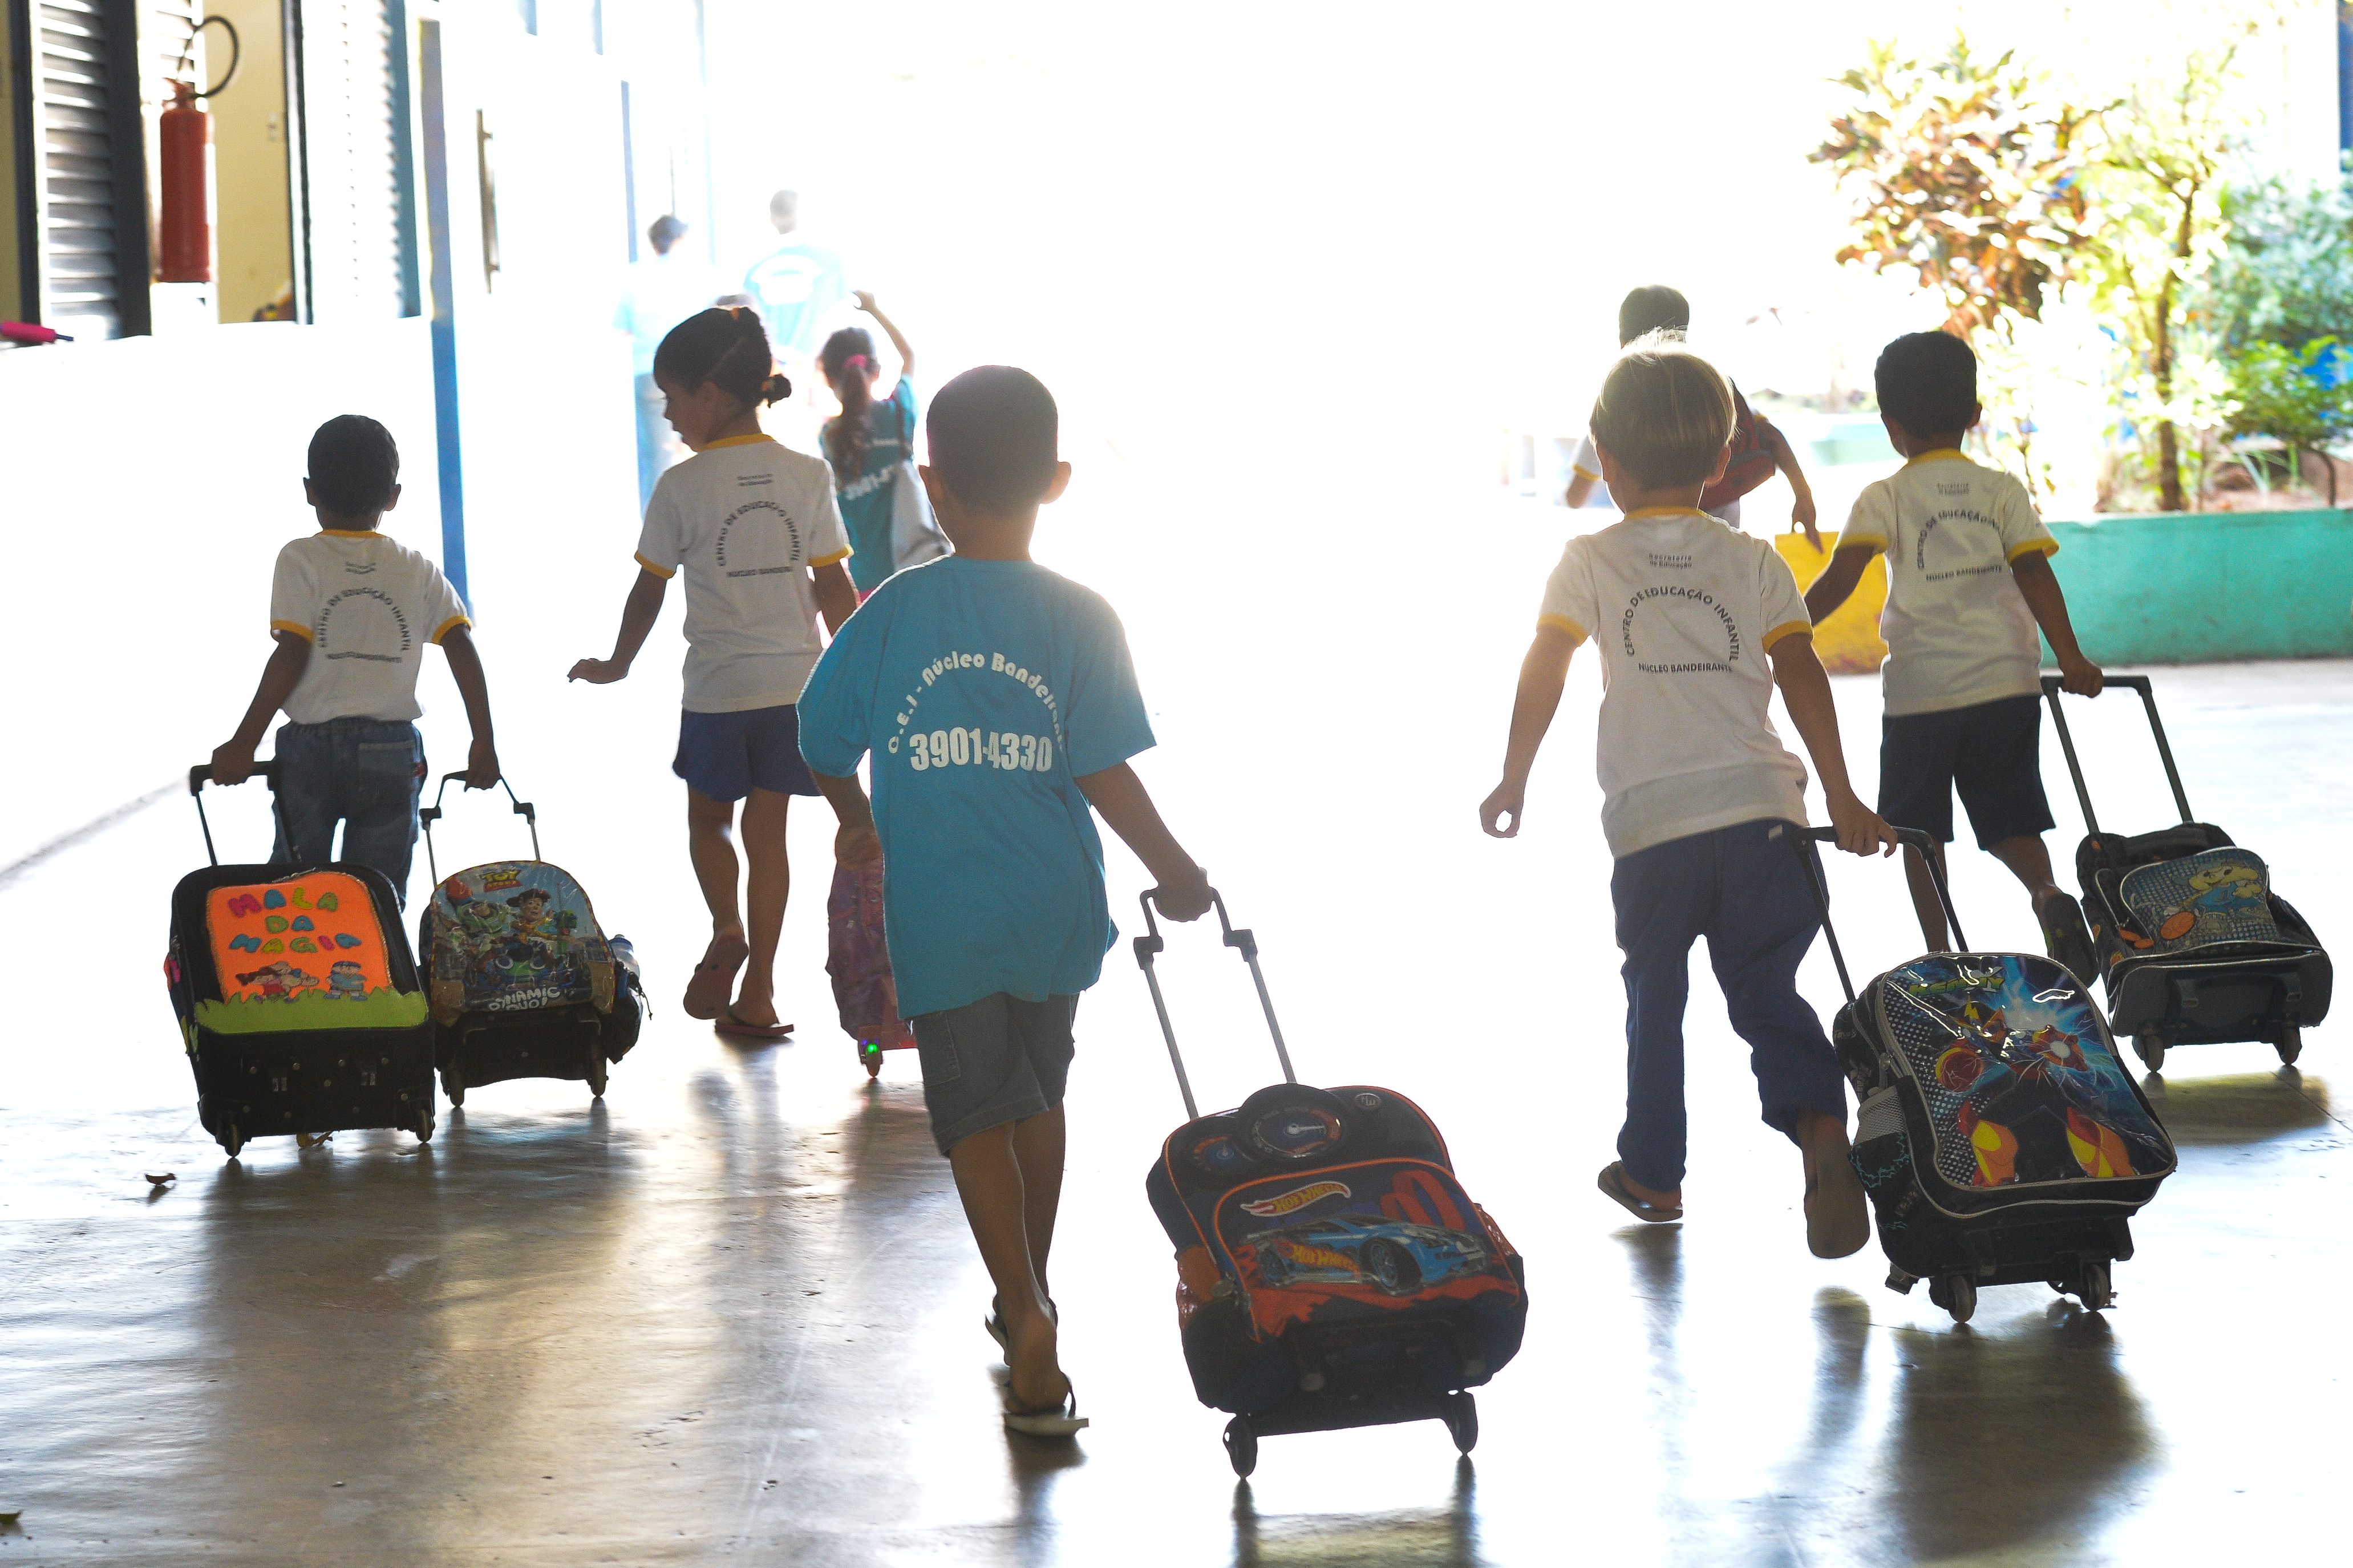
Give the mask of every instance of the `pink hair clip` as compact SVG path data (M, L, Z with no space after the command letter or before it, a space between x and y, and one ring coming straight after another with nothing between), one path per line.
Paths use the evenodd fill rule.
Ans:
M871 362L868 355L859 354L849 357L843 362L845 369L855 367L871 367Z

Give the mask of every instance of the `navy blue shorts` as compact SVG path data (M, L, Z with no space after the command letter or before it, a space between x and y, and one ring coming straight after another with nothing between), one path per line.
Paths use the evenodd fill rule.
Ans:
M2030 694L1929 713L1883 717L1878 812L1889 824L1927 831L1942 844L1953 840L1952 796L1957 788L1981 849L2009 838L2042 834L2054 826L2040 773L2039 747L2042 700Z
M732 802L745 798L754 788L786 795L814 796L820 794L798 748L797 708L789 704L762 709L712 713L683 710L673 772L695 791L714 801Z

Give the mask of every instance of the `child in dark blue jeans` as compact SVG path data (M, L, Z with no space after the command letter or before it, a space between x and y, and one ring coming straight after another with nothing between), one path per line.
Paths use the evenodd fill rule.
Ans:
M378 532L381 517L399 500L398 452L389 431L370 417L347 414L322 424L311 441L305 493L320 521L320 532L288 543L279 554L272 591L271 630L277 644L237 732L212 753L212 777L219 784L239 784L256 770L255 752L270 721L282 708L289 721L276 733L277 791L282 819L272 863L328 861L339 821L343 826L343 859L370 866L385 874L404 903L418 827L417 806L426 771L415 689L426 642L442 646L468 711L473 740L464 777L470 788L491 788L499 780L486 681L463 604L434 562Z

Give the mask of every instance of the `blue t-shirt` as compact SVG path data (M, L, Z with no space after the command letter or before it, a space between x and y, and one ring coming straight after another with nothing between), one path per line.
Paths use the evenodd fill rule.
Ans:
M788 349L806 356L814 353L822 320L847 296L840 259L832 251L797 241L789 241L776 251L749 266L743 288L751 296L767 329L772 345L780 352Z
M892 528L900 465L909 457L917 412L913 384L902 375L889 401L870 405L866 414L869 442L861 472L854 476L844 474L834 454L833 437L840 419L828 420L821 432L820 450L834 466L839 508L853 552L848 564L854 584L862 593L873 593L894 571Z
M896 574L860 607L828 647L798 699L802 754L818 773L845 778L872 752L873 809L885 860L885 927L902 1014L909 1018L956 1007L1000 991L1030 1002L1080 992L1093 984L1116 931L1107 907L1101 839L1076 779L1113 766L1155 744L1119 619L1101 595L1034 563L949 557Z

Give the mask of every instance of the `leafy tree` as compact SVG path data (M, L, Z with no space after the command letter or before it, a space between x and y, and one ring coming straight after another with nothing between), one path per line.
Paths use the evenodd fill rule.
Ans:
M2220 340L2234 348L2263 342L2295 350L2322 336L2353 340L2353 183L2344 179L2299 186L2276 179L2227 188L2221 201L2223 219L2231 226L2228 244L2206 279L2192 309L2206 319Z
M2334 361L2340 346L2337 338L2326 335L2313 339L2295 353L2272 342L2254 342L2232 359L2232 393L2238 407L2231 424L2233 434L2272 437L2288 447L2292 472L2299 452L2315 456L2327 477L2328 504L2334 509L2338 500L2335 467L2325 448L2353 433L2353 384L2339 381Z
M2241 141L2243 121L2229 99L2241 49L2261 24L2244 19L2224 25L2218 45L2189 51L2136 86L2124 102L2102 116L2091 232L2097 237L2084 257L2104 310L2123 328L2150 393L2160 505L2168 511L2185 509L2179 424L2189 412L2179 374L2186 305L2193 286L2221 251L2229 231L2222 176Z
M2097 114L2051 99L2042 76L2019 62L2013 50L1984 63L1958 30L1941 59L1899 58L1893 41L1869 43L1866 65L1835 79L1855 96L1854 107L1831 121L1831 134L1810 157L1831 167L1853 195L1852 240L1836 258L1880 270L1906 267L1947 302L1948 330L1965 337L2000 322L2004 311L2039 320L2046 291L2064 275L2070 255L2088 246L2085 132Z

